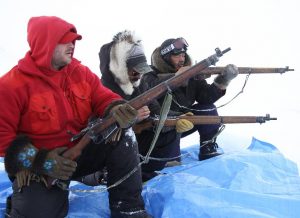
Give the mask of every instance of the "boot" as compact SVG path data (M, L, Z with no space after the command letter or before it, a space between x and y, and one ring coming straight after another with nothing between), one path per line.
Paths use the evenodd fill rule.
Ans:
M141 210L126 212L120 211L116 211L112 210L111 213L111 218L152 218L152 216L148 214L145 210Z
M222 154L224 153L220 151L218 151L218 144L215 142L210 142L208 143L200 143L200 151L198 156L199 160L200 161L208 159Z
M86 185L91 186L107 185L107 172L106 168L105 168L100 171L94 172L96 173L91 174L81 177L75 179L73 180L78 181Z

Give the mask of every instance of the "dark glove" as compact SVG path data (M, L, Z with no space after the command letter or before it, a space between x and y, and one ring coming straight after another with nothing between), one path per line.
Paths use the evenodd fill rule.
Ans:
M219 88L223 90L225 90L233 78L234 79L239 73L238 68L234 65L232 64L230 64L226 66L223 72L214 79L214 84Z
M59 147L61 148L57 148L50 151L46 150L40 150L36 156L33 165L32 170L37 173L43 175L47 175L55 179L68 180L76 170L77 164L76 162L66 158L60 155L68 148L64 147Z
M11 144L6 151L4 162L5 162L5 168L9 176L14 176L25 171L36 173L40 175L47 175L56 178L65 180L69 178L76 169L77 163L73 161L59 155L68 148L63 147L52 150L51 151L43 149L39 150L32 144L29 138L25 135L19 135L13 140Z
M137 120L138 111L128 104L126 103L124 104L122 104L114 106L111 110L112 110L112 114L114 118L115 118L119 125L119 127L123 129L131 127Z

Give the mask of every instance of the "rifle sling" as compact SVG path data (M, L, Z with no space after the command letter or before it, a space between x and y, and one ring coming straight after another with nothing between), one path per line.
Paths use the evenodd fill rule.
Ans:
M152 141L149 149L147 153L144 161L142 162L147 163L148 163L150 155L152 151L153 150L159 135L161 131L164 126L164 123L167 118L168 112L169 112L172 101L172 96L169 91L164 99L164 101L161 108L160 114L160 118L157 125L155 129L155 132L154 137Z

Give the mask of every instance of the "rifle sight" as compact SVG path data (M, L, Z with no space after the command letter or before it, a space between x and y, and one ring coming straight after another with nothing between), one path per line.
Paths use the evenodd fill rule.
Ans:
M226 49L222 51L218 48L215 49L215 50L217 57L220 57L224 54L231 50L230 46L229 48Z
M294 71L294 69L290 69L289 66L286 66L286 69L285 67L284 72L289 71Z
M265 123L267 121L273 120L277 120L277 118L275 117L270 117L270 114L266 114L266 116L264 117L257 117L257 122L260 123Z

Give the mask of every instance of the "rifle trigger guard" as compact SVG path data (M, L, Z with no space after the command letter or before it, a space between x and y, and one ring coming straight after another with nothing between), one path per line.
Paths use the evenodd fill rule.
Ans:
M88 123L87 127L83 129L77 134L72 137L70 141L72 142L80 138L91 130L97 123L101 122L101 119L99 118L95 119L94 119Z
M88 135L95 144L98 144L105 140L106 140L114 133L115 133L118 128L117 124L112 124L112 125L103 130L101 133L96 133L91 127L90 131L87 132ZM99 118L99 122L102 122L101 118L100 120Z

